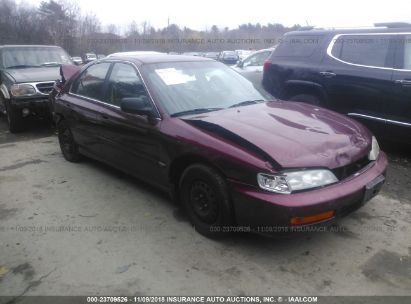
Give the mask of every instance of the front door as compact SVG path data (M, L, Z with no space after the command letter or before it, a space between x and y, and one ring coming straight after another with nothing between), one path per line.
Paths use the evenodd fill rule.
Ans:
M102 132L105 148L105 157L108 161L121 169L150 182L160 185L167 185L167 173L162 160L162 155L161 134L159 131L161 120L154 118L149 118L139 115L126 113L121 110L121 101L125 98L135 98L146 101L148 106L153 107L153 113L156 113L154 106L135 67L129 63L117 62L113 67L108 78L105 100L106 105L102 109L101 115L102 117L100 128L104 131Z
M75 140L82 150L99 158L101 158L103 152L102 147L100 123L101 118L100 111L101 105L104 100L104 92L106 80L111 63L104 62L92 65L85 70L74 82L69 92L60 96L60 103L64 108L64 116L69 122Z

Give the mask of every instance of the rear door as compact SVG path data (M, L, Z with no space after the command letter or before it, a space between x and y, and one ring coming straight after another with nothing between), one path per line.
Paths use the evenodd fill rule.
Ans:
M394 59L391 35L379 34L341 34L333 37L328 47L326 56L324 58L320 73L322 80L322 84L325 88L328 96L328 107L341 113L347 114L365 123L376 132L383 133L387 108L386 103L391 93L392 87L393 63Z
M395 68L392 79L393 83L393 91L387 103L387 125L391 131L390 134L390 138L399 141L411 142L411 33L397 35L396 41Z
M101 106L104 101L106 78L111 65L109 62L101 62L93 65L87 68L74 82L69 93L61 96L61 104L65 107L64 111L64 115L69 121L76 142L86 151L98 157L102 156L102 145L101 136L102 131L99 127L101 118L100 114L101 110Z

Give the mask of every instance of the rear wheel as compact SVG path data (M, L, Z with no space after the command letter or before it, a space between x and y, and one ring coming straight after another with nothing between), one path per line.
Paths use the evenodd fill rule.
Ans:
M81 154L79 153L78 146L75 142L72 133L68 124L66 120L61 120L57 125L58 137L61 150L63 155L66 160L72 162L76 162L80 161L81 157Z
M298 94L300 95L295 95L289 98L288 100L298 102L302 102L317 106L320 106L321 104L321 100L317 97L315 95L305 94Z
M208 237L219 237L230 234L230 225L233 225L233 215L228 190L224 178L213 169L207 166L200 164L195 164L188 167L184 172L181 179L179 192L181 199L190 221L198 232Z

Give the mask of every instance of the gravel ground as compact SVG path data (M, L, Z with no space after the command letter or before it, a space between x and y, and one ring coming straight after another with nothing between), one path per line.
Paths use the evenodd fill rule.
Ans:
M18 296L27 295L220 295L411 295L411 161L409 148L387 145L390 161L387 182L381 194L355 213L337 223L332 231L307 234L289 239L275 239L252 235L235 235L229 239L220 241L208 240L195 232L175 204L164 194L124 174L92 160L74 164L64 161L53 130L46 126L30 126L31 130L18 135L8 134L4 120L0 118L0 295Z

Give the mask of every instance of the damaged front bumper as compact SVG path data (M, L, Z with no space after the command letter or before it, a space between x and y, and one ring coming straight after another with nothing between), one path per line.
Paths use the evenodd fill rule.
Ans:
M335 184L318 189L291 194L278 194L265 191L255 187L230 180L235 214L236 224L245 230L265 233L272 232L294 232L298 227L322 224L328 224L358 209L378 193L385 179L385 175L388 162L385 154L381 152L377 160L372 162L367 166L355 174ZM307 225L298 225L298 219L311 219L319 219Z

